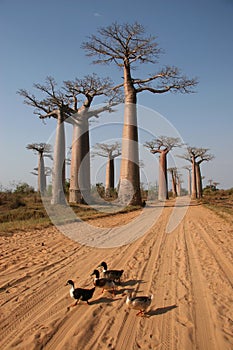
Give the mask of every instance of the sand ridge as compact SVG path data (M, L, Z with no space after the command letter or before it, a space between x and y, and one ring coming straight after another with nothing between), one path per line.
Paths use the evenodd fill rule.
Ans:
M19 232L10 237L0 237L1 256L0 295L1 314L0 319L0 349L83 349L123 350L134 349L169 349L229 350L233 348L233 312L232 308L233 260L232 225L205 207L192 204L182 221L172 233L166 233L166 226L173 209L171 205L165 206L154 226L143 236L129 245L113 248L97 248L80 245L61 234L55 227L27 232ZM89 307L84 302L71 309L72 300L69 295L69 287L65 286L67 279L74 279L76 286L90 288L93 284L90 274L102 260L106 260L110 268L124 269L123 281L114 298L107 292L96 291ZM145 317L136 317L136 311L127 309L123 293L127 289L132 289L139 295L152 293L154 297L152 304ZM92 220L92 224L102 226L111 224L111 218ZM128 217L119 214L119 223ZM114 219L116 225L117 215Z

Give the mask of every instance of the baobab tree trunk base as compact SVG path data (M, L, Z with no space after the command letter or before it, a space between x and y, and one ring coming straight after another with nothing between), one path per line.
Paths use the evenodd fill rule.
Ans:
M83 202L83 200L80 190L70 189L69 192L69 203L73 203L82 204Z
M111 197L111 192L110 188L106 188L105 192L105 196L108 198Z
M125 179L120 182L120 184L118 198L121 204L126 205L141 205L142 207L142 201L141 196L140 189L136 189L136 191L135 192L132 185L129 181Z
M51 201L51 205L62 204L66 204L66 199L63 191L58 191L57 193L53 195Z
M162 202L163 202L169 199L168 197L158 197L158 200Z

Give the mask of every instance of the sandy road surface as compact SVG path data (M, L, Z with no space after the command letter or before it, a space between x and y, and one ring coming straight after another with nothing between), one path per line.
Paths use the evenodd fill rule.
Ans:
M1 307L0 324L0 349L46 349L57 350L61 349L124 350L148 349L207 350L233 350L233 294L232 290L233 278L233 226L209 210L193 203L189 208L184 218L177 228L170 233L166 233L166 226L173 209L171 205L165 206L155 225L143 236L131 244L116 248L96 248L80 245L64 236L55 228L39 231L17 233L11 237L0 237L0 270L0 303ZM92 286L91 272L102 260L106 260L111 268L124 269L124 279L114 298L107 292L96 291L90 305L82 304L68 309L72 301L69 295L69 287L65 286L67 279L73 279L77 286L89 288ZM153 302L145 317L136 317L136 311L127 309L123 293L125 289L134 289L139 295L153 293L154 297ZM104 225L118 220L121 222L134 214L126 214L114 218L93 220L93 224Z

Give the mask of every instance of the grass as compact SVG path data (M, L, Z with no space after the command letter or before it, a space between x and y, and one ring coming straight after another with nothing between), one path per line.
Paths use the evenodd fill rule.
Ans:
M141 210L141 206L134 206L126 207L115 214L113 213L108 213L105 207L103 212L96 205L96 209L90 206L84 205L71 205L72 211L68 210L66 206L58 206L49 208L51 216L49 215L45 209L41 199L39 195L35 193L31 194L19 194L2 192L0 195L0 235L11 234L17 231L24 231L32 229L39 229L48 227L53 225L49 217L53 217L56 214L57 219L55 224L64 224L75 220L78 218L84 221L115 215L120 213L121 214L137 210ZM71 211L73 215L69 215Z
M233 187L232 189L226 190L221 190L205 192L204 193L203 199L201 201L203 204L212 210L217 214L227 220L232 222L233 220Z

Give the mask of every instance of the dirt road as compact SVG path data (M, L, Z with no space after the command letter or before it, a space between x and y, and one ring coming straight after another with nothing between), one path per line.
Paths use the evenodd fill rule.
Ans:
M115 248L97 248L80 245L64 236L55 228L39 231L17 233L11 237L0 237L1 249L0 303L1 307L0 330L0 349L37 349L124 350L148 349L159 350L233 350L233 294L232 290L233 280L233 225L206 208L192 203L180 224L170 233L166 233L167 224L173 209L170 204L163 209L154 226L144 235L133 243ZM83 303L71 308L72 300L69 295L69 287L65 286L67 279L73 279L77 286L89 288L93 285L90 274L102 260L108 261L109 268L124 269L123 281L114 298L107 292L96 291L90 305ZM145 317L136 317L136 310L128 310L123 293L126 289L133 289L139 295L152 293L154 297L152 304ZM124 221L136 214L130 213L109 218L94 220L92 224L102 226Z

